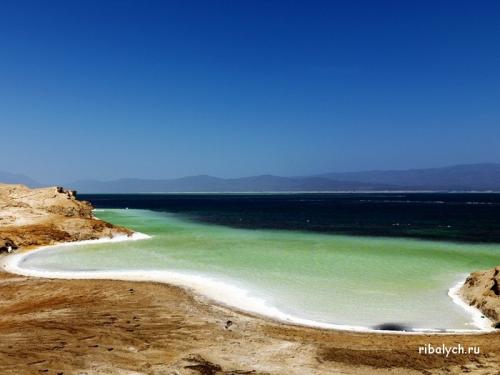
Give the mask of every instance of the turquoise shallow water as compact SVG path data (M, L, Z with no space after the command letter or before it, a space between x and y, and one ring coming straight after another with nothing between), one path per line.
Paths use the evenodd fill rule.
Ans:
M447 295L449 288L465 277L466 273L500 264L500 245L478 245L403 239L359 237L285 231L237 229L189 221L173 214L143 210L125 210L117 209L96 211L97 216L104 220L123 225L154 237L147 240L58 247L48 251L35 253L24 260L22 267L36 269L85 271L108 270L169 270L211 277L248 290L251 296L263 298L269 304L288 314L302 318L325 323L371 327L386 323L396 323L412 327L439 329L473 329L470 315Z

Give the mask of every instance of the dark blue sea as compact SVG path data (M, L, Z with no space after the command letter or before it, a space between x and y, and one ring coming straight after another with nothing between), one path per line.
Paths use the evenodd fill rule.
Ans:
M309 194L108 194L82 195L78 197L89 201L97 208L137 208L176 213L199 222L242 228L295 230L370 236L405 237L440 240L468 242L500 243L500 194L466 193L374 193L330 194L313 193Z

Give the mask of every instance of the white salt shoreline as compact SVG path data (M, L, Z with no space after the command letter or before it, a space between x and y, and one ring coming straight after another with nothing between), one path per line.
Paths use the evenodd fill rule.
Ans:
M112 238L105 238L56 244L40 247L31 251L20 252L0 258L0 266L7 272L26 276L61 279L99 279L144 282L160 282L184 288L215 301L229 308L253 314L282 323L314 328L373 333L396 334L411 334L415 335L426 334L440 335L463 334L480 334L493 331L490 320L482 315L480 311L464 302L458 293L463 281L458 282L447 293L455 303L467 311L472 317L472 324L476 325L479 329L460 329L438 330L418 328L411 328L413 331L398 331L378 330L367 327L325 323L301 318L287 314L276 308L268 305L264 299L248 295L248 291L239 287L205 276L171 271L147 270L101 271L52 271L24 268L21 265L25 259L33 254L64 246L76 246L89 244L149 239L150 235L135 232L130 236L116 236Z
M462 280L457 282L454 286L449 289L448 294L455 304L459 305L471 315L473 320L473 324L477 326L481 331L489 332L495 330L492 326L493 322L488 318L478 309L473 306L469 305L466 301L464 301L460 294L460 290L464 283L468 275L465 275Z

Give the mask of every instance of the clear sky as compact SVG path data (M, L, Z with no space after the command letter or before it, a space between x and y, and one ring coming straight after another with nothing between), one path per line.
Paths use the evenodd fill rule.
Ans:
M12 1L0 2L0 117L1 145L0 170L26 174L42 182L64 182L82 178L111 179L121 177L166 178L202 174L230 177L260 174L301 175L335 171L443 166L460 163L500 162L500 1L157 1Z

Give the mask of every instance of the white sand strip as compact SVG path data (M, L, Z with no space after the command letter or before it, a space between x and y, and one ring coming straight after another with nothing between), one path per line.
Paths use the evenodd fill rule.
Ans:
M465 303L457 294L462 282L456 284L448 293L452 300L465 309L473 318L472 324L480 329L448 330L444 331L439 330L412 328L412 331L385 331L377 330L367 327L324 323L289 315L274 307L269 305L264 299L250 295L249 291L222 281L206 276L162 270L129 270L119 271L115 270L97 271L50 271L39 269L25 268L21 266L25 259L33 254L63 246L77 246L89 244L147 239L152 237L145 234L136 232L131 236L116 236L112 238L74 242L41 247L35 250L27 252L20 252L9 255L0 260L0 266L8 272L26 276L63 279L99 279L150 282L160 282L186 288L198 294L218 302L223 305L285 323L316 328L391 334L447 334L462 333L477 334L493 330L488 319L483 317L480 311Z

